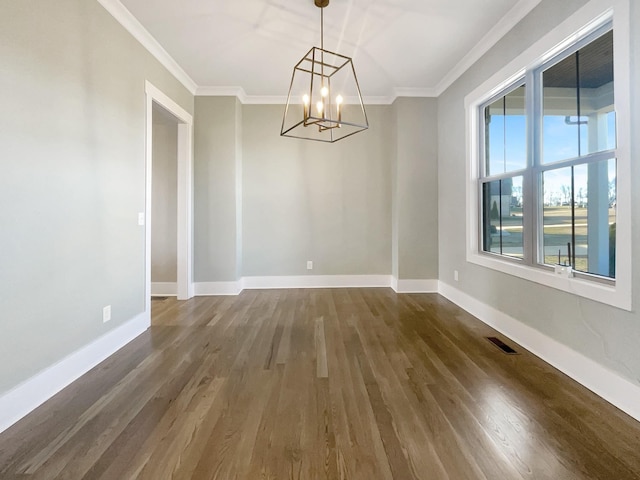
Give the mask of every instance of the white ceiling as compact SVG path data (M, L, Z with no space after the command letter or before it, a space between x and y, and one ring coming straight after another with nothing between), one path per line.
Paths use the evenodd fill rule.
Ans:
M441 91L541 0L333 0L324 10L325 48L352 57L364 97L394 97L401 94L434 95ZM248 97L286 96L293 67L312 46L320 46L320 9L310 0L119 0L193 81L200 92L222 91L231 87L240 87ZM118 0L100 0L104 5Z

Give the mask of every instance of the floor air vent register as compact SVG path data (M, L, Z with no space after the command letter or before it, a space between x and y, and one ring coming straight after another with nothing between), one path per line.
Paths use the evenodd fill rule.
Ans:
M518 352L503 342L503 341L496 337L486 337L489 341L505 353L508 354L512 355L516 355L519 353Z

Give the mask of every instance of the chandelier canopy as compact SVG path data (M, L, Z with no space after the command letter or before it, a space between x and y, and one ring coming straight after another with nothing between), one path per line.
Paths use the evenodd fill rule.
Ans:
M353 63L351 58L324 49L324 20L323 9L329 4L329 0L314 0L315 5L321 9L321 46L312 48L294 67L282 124L281 135L298 138L332 143L367 129L369 125Z

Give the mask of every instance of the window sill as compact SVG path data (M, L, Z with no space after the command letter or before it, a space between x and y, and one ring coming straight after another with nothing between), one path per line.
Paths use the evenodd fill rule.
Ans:
M613 285L576 277L570 278L560 276L546 269L533 267L493 256L471 251L467 253L467 261L481 266L565 292L624 310L631 311L632 306L630 289L622 286L619 280Z

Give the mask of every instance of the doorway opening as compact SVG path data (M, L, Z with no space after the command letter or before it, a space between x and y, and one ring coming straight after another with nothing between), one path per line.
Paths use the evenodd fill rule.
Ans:
M175 295L180 301L193 297L192 237L193 197L193 117L148 81L146 87L146 166L145 237L146 241L145 270L146 274L145 309L150 318L152 295Z
M177 141L179 120L172 114L156 103L152 104L152 152L151 235L151 297L168 296L177 296L177 163Z

